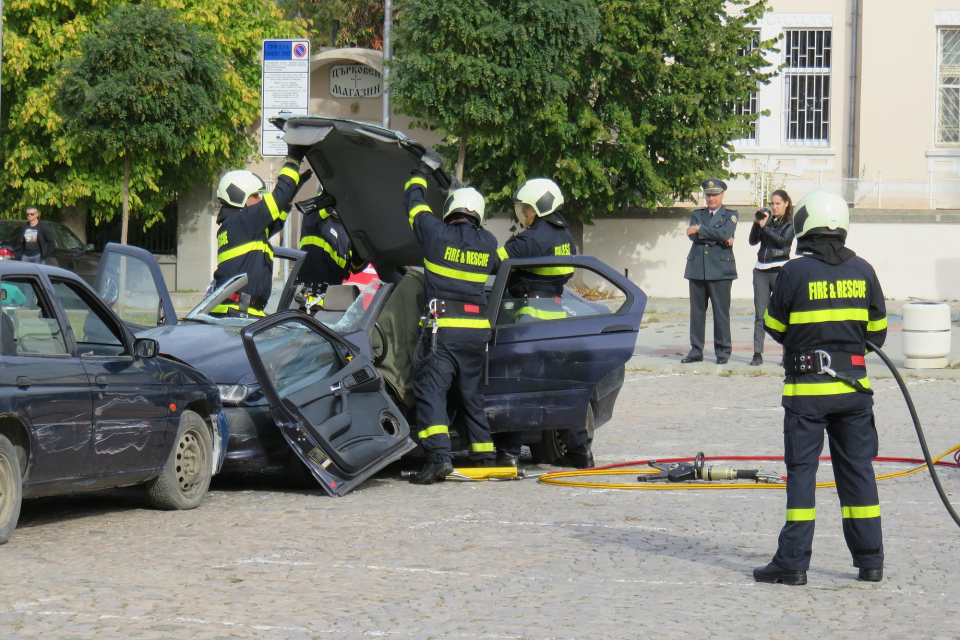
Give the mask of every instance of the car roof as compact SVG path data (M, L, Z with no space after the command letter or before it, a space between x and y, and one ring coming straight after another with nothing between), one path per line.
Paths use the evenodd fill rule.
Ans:
M58 267L47 265L42 265L14 260L2 260L0 263L0 277L4 276L19 275L37 275L41 273L45 274L49 277L56 277L62 279L68 279L77 282L85 282L77 274Z

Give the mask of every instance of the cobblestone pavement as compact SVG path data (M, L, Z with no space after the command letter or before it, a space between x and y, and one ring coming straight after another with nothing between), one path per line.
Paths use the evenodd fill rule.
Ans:
M808 638L829 637L956 638L960 633L960 533L945 513L925 473L882 483L881 495L887 564L883 583L858 583L842 538L836 492L820 490L820 520L807 587L755 585L750 572L772 555L785 508L782 490L615 491L545 486L532 481L414 487L400 481L398 469L391 469L340 500L287 489L271 478L218 479L201 509L176 513L148 510L136 489L27 501L15 537L0 549L0 634L5 638L365 638L559 639L576 638ZM778 377L659 374L630 371L614 420L598 431L595 447L599 464L678 455L775 455L781 453ZM932 450L938 454L959 442L960 384L954 380L910 380ZM920 456L908 415L891 379L876 382L881 455ZM960 474L952 468L941 473L946 487L960 503ZM764 463L765 471L783 471L777 463ZM882 473L899 467L878 465ZM820 475L830 480L829 464Z

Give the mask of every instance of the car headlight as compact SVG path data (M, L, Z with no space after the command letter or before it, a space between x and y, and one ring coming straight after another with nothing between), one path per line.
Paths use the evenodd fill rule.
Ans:
M223 404L228 405L237 405L245 399L249 390L246 385L217 385L219 389L220 397Z

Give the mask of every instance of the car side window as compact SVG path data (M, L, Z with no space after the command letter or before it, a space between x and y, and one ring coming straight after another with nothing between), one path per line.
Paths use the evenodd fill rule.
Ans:
M269 328L254 335L254 341L258 354L269 377L279 396L283 398L299 390L328 378L342 368L336 349L329 341L306 325L296 320L291 320Z
M548 266L516 266L511 269L506 289L498 310L496 321L497 326L535 322L560 321L586 317L616 314L625 302L626 294L613 282L590 269L568 265L552 265Z
M162 324L162 301L148 264L139 258L111 251L102 261L100 266L104 275L100 282L99 296L122 321L146 327L155 327Z
M91 300L92 296L77 283L61 280L52 279L53 288L64 309L78 345L80 356L113 356L128 355L121 330L114 318Z
M73 252L80 252L85 251L86 248L80 240L66 227L62 225L53 225L55 232L60 244L65 250Z
M38 282L32 278L8 277L0 281L3 309L2 325L0 325L0 341L3 355L38 356L50 355L59 356L68 354L62 329Z

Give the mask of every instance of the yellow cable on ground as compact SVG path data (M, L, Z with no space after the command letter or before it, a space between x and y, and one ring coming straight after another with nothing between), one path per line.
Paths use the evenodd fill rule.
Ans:
M657 469L642 467L644 468L578 470L550 472L539 477L540 483L562 486L611 489L652 490L715 490L738 489L786 489L786 484L693 482L687 483L665 483L661 484L636 482L631 484L575 481L560 480L565 478L596 476L633 475L658 473ZM928 468L925 464L911 469L877 476L876 480L892 479L917 473ZM950 454L960 450L960 443L934 459L934 464ZM837 486L835 482L816 483L816 488L828 488Z

